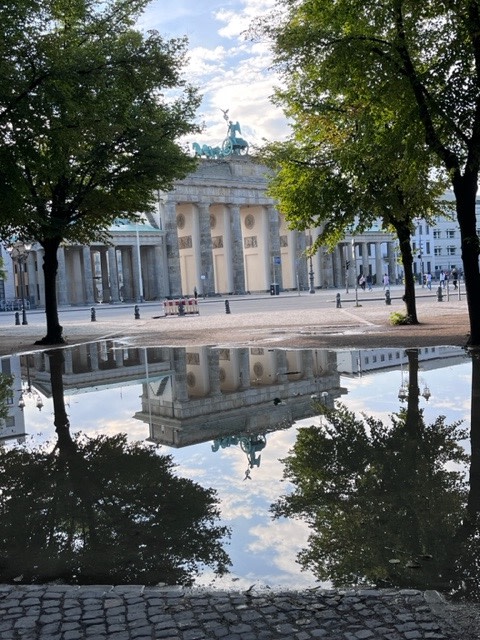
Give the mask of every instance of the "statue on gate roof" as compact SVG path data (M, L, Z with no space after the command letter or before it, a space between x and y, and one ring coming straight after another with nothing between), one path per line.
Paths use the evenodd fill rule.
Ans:
M224 120L228 123L227 132L227 137L224 139L221 147L213 147L206 145L202 146L195 142L192 146L196 156L205 156L208 158L216 158L227 157L233 155L247 155L249 148L248 142L236 134L241 134L241 130L239 122L234 123L230 120L228 115L229 109L222 110Z

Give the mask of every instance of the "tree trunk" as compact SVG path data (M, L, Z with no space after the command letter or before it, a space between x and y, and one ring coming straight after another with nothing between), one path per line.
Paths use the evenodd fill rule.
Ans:
M35 342L35 344L55 345L66 343L62 336L63 328L59 323L56 284L56 280L58 267L57 252L61 239L59 238L45 240L41 242L44 252L43 266L45 289L45 306L47 333L45 337Z
M404 272L405 283L404 281L405 292L403 299L405 303L406 307L407 320L408 324L419 324L416 307L416 303L415 286L413 272L413 259L410 240L411 236L410 228L407 221L401 222L396 222L392 221L398 238Z
M470 326L470 336L467 344L476 347L480 346L480 282L479 257L479 241L477 232L475 211L476 203L477 179L476 175L468 174L453 179L453 184L456 201L456 209L458 222L460 227L462 258Z

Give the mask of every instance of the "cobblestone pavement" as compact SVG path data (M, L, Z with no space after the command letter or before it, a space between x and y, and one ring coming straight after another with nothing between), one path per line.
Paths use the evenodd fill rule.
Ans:
M471 635L447 617L438 614L438 609L446 609L436 593L411 590L315 590L304 592L253 591L234 592L191 590L180 587L104 586L72 586L56 585L40 586L0 585L0 640L101 640L105 638L116 640L270 640L275 639L308 640L318 638L329 640L411 640L419 639L472 640L479 635Z

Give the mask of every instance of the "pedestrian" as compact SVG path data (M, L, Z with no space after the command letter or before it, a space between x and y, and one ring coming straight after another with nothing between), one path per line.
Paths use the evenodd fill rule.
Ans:
M440 287L443 288L445 287L445 273L442 269L440 272L439 279L440 283Z
M196 301L198 297L198 293L196 285L194 288L194 297Z
M387 273L385 273L383 277L383 289L385 289L389 288L390 282L389 277Z
M366 282L365 278L362 273L362 275L360 275L358 282L363 291L365 290Z
M366 282L368 290L371 291L372 291L372 277L369 273L366 278Z
M453 268L451 272L452 281L454 286L454 289L457 289L458 279L458 272L456 268Z
M432 276L430 272L429 271L426 275L426 285L429 290L431 290L432 286Z

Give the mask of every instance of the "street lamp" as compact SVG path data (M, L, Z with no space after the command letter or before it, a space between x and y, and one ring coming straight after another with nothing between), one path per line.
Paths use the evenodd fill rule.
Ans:
M20 291L20 295L22 302L22 325L28 325L26 314L25 301L24 270L32 245L30 243L17 240L10 245L6 247L7 252L9 253L12 259L13 263L17 262L19 271Z
M21 382L20 398L18 403L18 407L23 410L26 404L26 399L35 399L35 404L39 411L44 407L43 402L39 394L33 390L31 383L30 374L29 361L29 357L27 354L26 358L27 380L26 386Z

